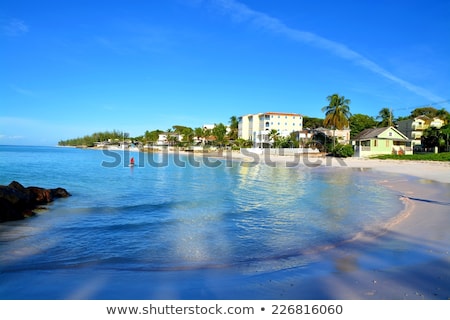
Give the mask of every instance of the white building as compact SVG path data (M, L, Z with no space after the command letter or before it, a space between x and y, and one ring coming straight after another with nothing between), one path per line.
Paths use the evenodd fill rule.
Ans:
M164 132L159 134L158 139L156 142L156 145L159 146L166 146L173 145L181 141L182 141L183 135L171 132Z
M203 130L213 130L215 126L215 124L205 124L202 126Z
M276 130L279 136L285 137L290 135L292 132L303 131L303 119L302 115L295 113L267 112L266 113L250 114L239 117L238 136L240 138L253 141L257 145L271 144L270 133L272 130Z
M432 119L426 116L422 115L411 119L403 120L398 122L397 127L402 133L406 135L408 139L412 140L412 146L421 145L421 139L425 130L430 127L434 127L438 129L445 125L445 121L441 119L436 117Z

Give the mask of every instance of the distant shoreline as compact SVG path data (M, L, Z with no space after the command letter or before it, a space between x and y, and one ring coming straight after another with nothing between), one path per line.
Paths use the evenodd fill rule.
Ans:
M213 158L232 161L245 162L255 162L265 164L275 164L279 166L293 167L298 166L305 166L318 167L322 166L333 167L368 168L378 171L403 174L444 183L450 183L450 162L440 161L400 160L387 160L364 158L353 158L355 157L341 158L330 157L323 153L310 153L291 155L263 155L256 153L248 153L244 154L236 150L223 150L187 151L177 147L171 147L164 150L141 150L138 152L147 153L158 153L179 154L188 156ZM89 150L103 150L102 148L92 147L77 147L70 147ZM310 158L311 162L304 162ZM134 151L125 150L129 153ZM109 150L112 151L122 151L120 150Z

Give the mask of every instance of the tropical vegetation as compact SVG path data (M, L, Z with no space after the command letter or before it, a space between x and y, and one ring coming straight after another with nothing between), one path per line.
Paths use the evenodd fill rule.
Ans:
M299 141L298 133L292 133L289 137L281 136L277 130L272 130L269 134L269 139L273 148L290 148L302 146L320 147L321 151L328 151L335 156L346 157L353 155L353 147L340 144L334 136L329 136L316 129L324 127L333 130L350 129L350 137L354 137L365 129L392 125L396 125L397 121L414 118L420 115L424 115L432 119L436 117L443 119L446 124L441 128L429 128L424 131L422 139L422 147L427 148L438 147L440 151L450 151L450 113L443 109L436 109L432 107L422 107L414 109L408 117L395 118L390 108L382 108L376 117L363 114L352 114L349 107L351 100L337 93L326 96L328 104L321 109L325 115L324 119L305 116L303 118L303 128L314 132L314 136L310 139ZM177 146L189 146L201 140L203 145L210 145L220 147L229 147L236 149L253 146L253 142L239 138L239 124L238 117L230 116L228 126L222 123L215 124L214 129L209 129L200 127L192 128L182 125L175 125L165 131L158 129L151 131L147 130L142 136L130 137L128 133L118 130L98 132L73 139L61 140L58 145L65 146L81 146L92 147L99 142L119 143L125 139L137 144L148 145L156 144L161 133L167 133L167 139L170 145Z
M349 145L337 144L333 149L331 153L333 156L338 157L344 158L348 157L352 157L354 154L354 150L352 145Z
M383 127L392 126L393 124L393 114L391 109L387 108L382 108L379 113L376 119L380 121L378 122L377 126L379 127Z
M387 159L402 160L427 161L450 161L450 152L444 152L440 153L436 153L438 154L432 153L415 154L409 155L383 155L375 156L372 158L385 160Z
M58 145L63 146L82 146L93 147L96 142L103 141L119 142L123 140L129 138L129 134L122 131L116 130L112 130L114 131L109 131L97 132L90 135L86 135L82 137L64 140L59 141Z
M325 118L323 122L325 127L329 127L340 130L348 128L349 124L349 119L351 115L349 105L351 101L340 95L336 93L327 97L329 104L321 109L325 114Z

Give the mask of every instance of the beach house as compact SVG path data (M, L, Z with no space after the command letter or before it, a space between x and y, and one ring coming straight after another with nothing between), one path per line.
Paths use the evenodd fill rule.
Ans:
M355 147L355 157L368 157L376 155L389 154L412 154L411 142L406 136L397 129L391 126L381 128L367 129L360 132L357 136L353 138L352 142Z
M269 112L264 113L250 114L238 117L238 137L246 140L250 140L254 142L255 146L262 147L268 147L272 143L270 135L272 130L276 130L279 136L286 137L288 136L293 132L303 131L303 116L297 113Z

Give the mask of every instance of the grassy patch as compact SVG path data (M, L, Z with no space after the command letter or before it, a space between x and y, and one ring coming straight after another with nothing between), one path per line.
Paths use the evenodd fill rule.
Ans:
M443 152L445 153L440 153L436 154L432 153L423 154L403 155L385 155L375 156L372 158L377 159L383 159L404 160L426 161L450 161L450 152Z

